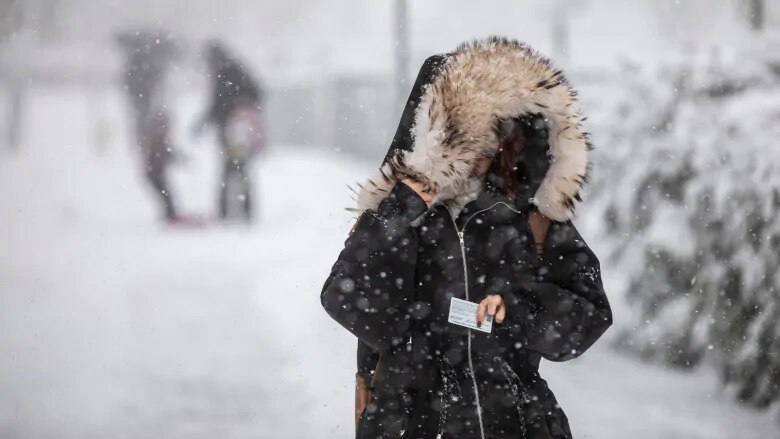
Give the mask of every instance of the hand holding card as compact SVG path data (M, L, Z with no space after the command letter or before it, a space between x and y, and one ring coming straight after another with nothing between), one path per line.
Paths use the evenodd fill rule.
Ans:
M484 320L485 316L494 316L496 323L502 324L506 314L506 308L504 305L503 299L501 295L494 294L486 296L479 304L477 314L477 321L478 325Z
M478 304L468 301L456 298L452 298L450 308L448 322L454 324L483 332L490 333L492 329L493 316L488 315L480 326L477 323L477 314L479 306Z

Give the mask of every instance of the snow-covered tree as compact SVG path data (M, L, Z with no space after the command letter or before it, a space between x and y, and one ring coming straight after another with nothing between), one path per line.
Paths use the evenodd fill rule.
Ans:
M755 47L734 53L712 51L651 73L628 69L611 87L620 87L609 107L602 107L594 128L610 151L599 155L602 161L590 202L600 208L604 234L612 251L609 269L628 273L625 295L638 313L636 324L624 330L618 345L642 356L689 369L709 360L718 366L723 380L734 388L738 400L763 408L780 399L780 200L780 61Z

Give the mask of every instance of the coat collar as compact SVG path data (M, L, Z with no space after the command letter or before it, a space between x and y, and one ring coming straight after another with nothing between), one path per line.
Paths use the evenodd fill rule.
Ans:
M454 219L460 228L466 220L473 215L481 211L488 210L499 204L503 204L518 212L525 212L535 207L527 197L514 197L507 194L499 187L494 184L490 179L486 179L476 197L466 203L457 210L449 203L441 203L442 207L446 208Z

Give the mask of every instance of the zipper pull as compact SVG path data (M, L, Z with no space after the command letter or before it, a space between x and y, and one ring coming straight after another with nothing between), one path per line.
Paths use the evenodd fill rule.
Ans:
M464 236L463 231L458 231L458 237L461 245L465 244L464 243Z

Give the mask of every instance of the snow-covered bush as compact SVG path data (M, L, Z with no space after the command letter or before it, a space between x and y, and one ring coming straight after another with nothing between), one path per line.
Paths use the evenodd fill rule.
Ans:
M715 364L740 401L763 408L780 399L780 64L756 50L742 50L729 54L719 50L673 63L653 72L627 67L615 78L603 82L604 94L591 94L594 136L604 149L596 152L598 170L588 195L589 215L600 216L601 239L610 241L609 270L619 270L627 275L625 298L637 313L634 324L623 326L618 345L648 358L687 368L698 366L706 359Z

